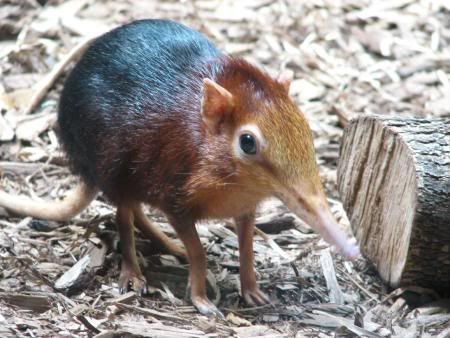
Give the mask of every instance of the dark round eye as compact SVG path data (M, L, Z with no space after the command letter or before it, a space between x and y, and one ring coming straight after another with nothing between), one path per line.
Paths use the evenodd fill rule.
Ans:
M240 147L244 153L249 154L247 155L252 155L256 154L257 150L256 140L255 139L253 135L247 133L245 134L240 135L239 141Z

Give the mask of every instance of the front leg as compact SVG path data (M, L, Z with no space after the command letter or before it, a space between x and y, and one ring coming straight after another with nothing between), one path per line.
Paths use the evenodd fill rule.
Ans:
M182 241L187 251L189 265L189 282L191 290L191 299L194 306L204 315L215 315L223 317L222 313L217 308L207 297L206 290L206 255L199 238L194 222L185 222L171 221L172 225L175 229L179 237Z
M245 215L235 218L236 230L238 237L240 258L240 275L242 295L248 305L254 306L257 305L264 305L270 303L269 299L258 287L256 281L256 276L253 265L254 260L253 253L253 247L254 225L255 213L254 211Z

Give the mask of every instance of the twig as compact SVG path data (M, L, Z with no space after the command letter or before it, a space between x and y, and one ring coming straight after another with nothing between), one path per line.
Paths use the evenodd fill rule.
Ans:
M449 328L443 330L437 337L438 338L446 338L450 337L450 327L447 327Z
M344 304L344 300L343 295L337 280L332 258L330 253L330 249L326 249L321 251L321 255L320 260L323 272L326 282L329 293L330 302L338 304Z
M348 124L351 118L348 113L344 112L343 110L339 108L335 105L332 105L330 109L332 113L336 114L337 117L340 124L342 128L345 128Z
M90 44L98 35L90 37L84 39L77 45L53 68L51 72L46 75L39 83L36 90L31 99L29 104L25 110L25 114L29 114L34 111L41 101L70 62L78 57L87 49Z
M53 283L46 277L42 274L29 262L25 259L21 257L17 254L13 248L6 248L7 251L20 263L27 269L32 273L32 275L36 277L49 287L56 292L59 292L54 287Z
M240 313L251 312L260 310L268 308L274 308L274 304L267 304L265 305L252 307L240 308L239 309L233 308L224 308L226 311L238 314Z
M90 322L86 317L82 315L79 315L75 317L88 329L95 334L99 334L101 331Z
M258 228L256 226L254 230L255 234L260 236L278 255L287 260L287 263L290 263L295 260L295 259L288 255L277 243L264 232ZM234 223L232 222L226 222L226 226L230 228L235 232L236 232L236 228Z
M255 227L255 233L265 240L273 250L279 254L282 258L286 259L290 262L293 261L293 258L288 255L276 242L265 233L261 230Z
M361 285L348 273L342 269L339 269L339 271L343 274L357 287L369 297L369 301L378 299L378 296L377 296L369 291Z
M171 315L166 313L159 310L158 311L146 308L142 308L122 303L116 303L115 305L120 308L121 308L137 312L143 314L149 315L165 319L167 319L184 322L189 322L189 320L176 316Z

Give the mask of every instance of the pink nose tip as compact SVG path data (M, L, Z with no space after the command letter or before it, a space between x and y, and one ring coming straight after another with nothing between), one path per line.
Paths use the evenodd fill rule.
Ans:
M354 260L360 257L360 250L356 240L353 236L352 238L348 239L347 244L343 247L342 247L340 251L345 258L350 260Z

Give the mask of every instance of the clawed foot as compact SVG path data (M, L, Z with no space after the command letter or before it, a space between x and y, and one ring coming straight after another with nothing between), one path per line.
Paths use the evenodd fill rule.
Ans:
M211 316L218 317L224 319L224 315L222 313L211 301L206 298L198 297L192 298L192 300L193 304L201 314L211 317Z
M147 283L145 278L142 273L129 270L122 269L119 279L119 290L122 294L127 292L133 290L140 296L147 293Z
M242 291L242 295L246 303L251 306L261 306L266 305L271 303L271 302L268 296L263 293L258 287L253 287L255 288L247 289L243 289Z

